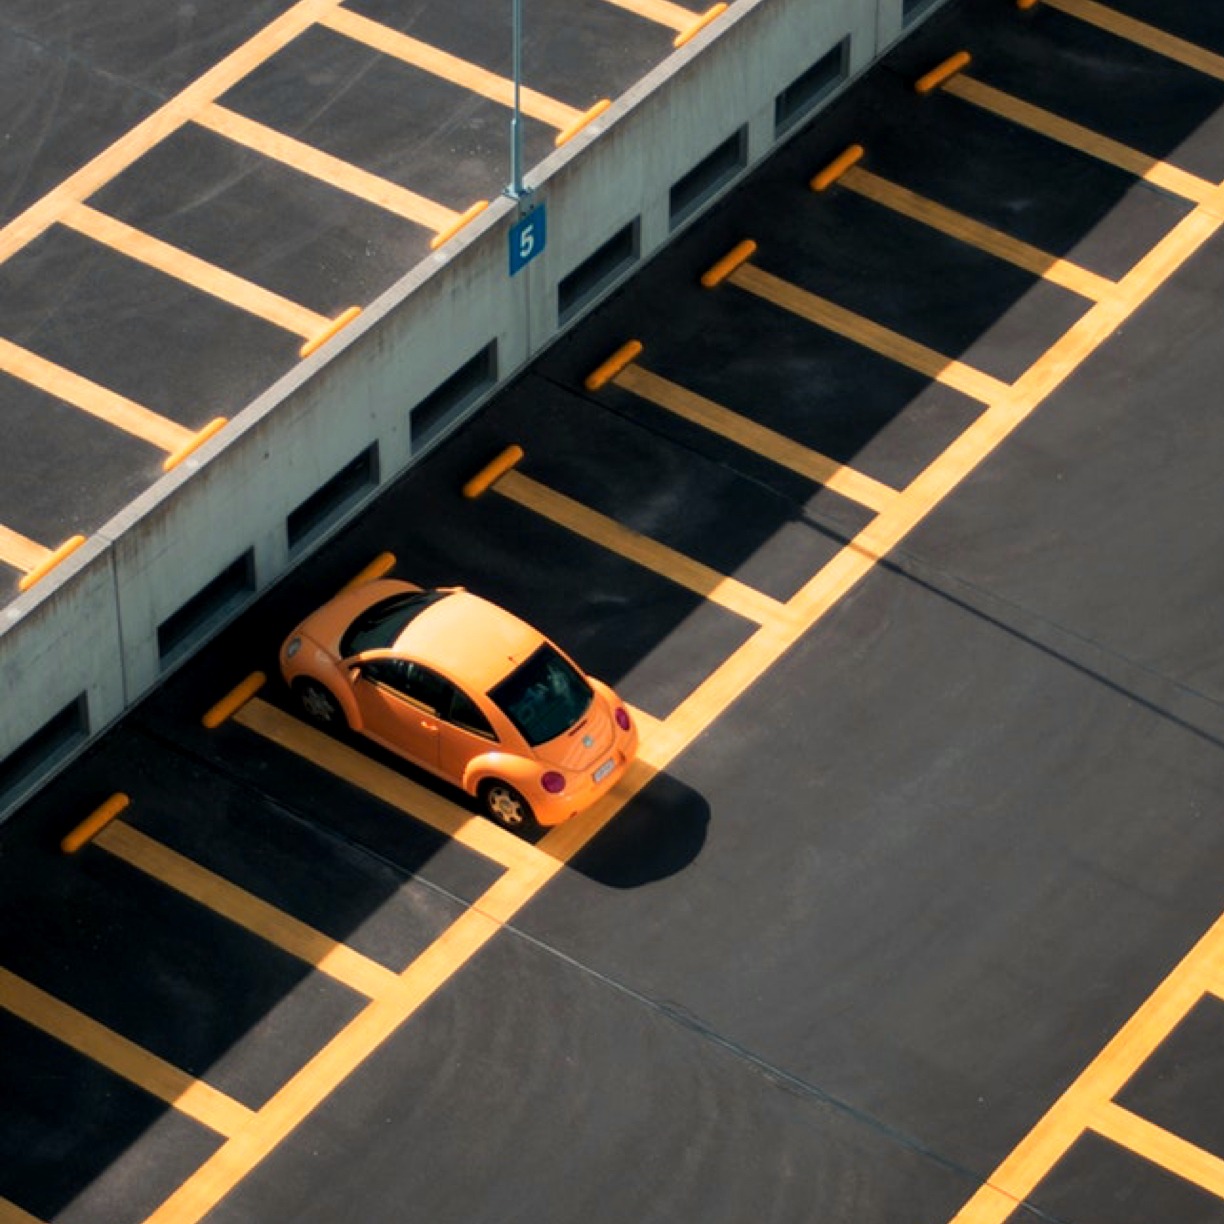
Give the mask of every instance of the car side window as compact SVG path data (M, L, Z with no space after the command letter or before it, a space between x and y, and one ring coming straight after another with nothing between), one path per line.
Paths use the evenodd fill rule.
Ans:
M444 716L449 707L453 686L441 676L418 664L411 662L404 662L405 676L404 692L410 699L440 715Z
M360 672L363 678L372 682L386 686L399 693L406 694L408 681L407 670L408 665L405 661L396 659L378 659L364 662L360 666Z
M361 664L361 676L374 683L385 686L463 729L496 740L494 729L474 701L449 681L431 670L411 661L399 659L375 659Z
M496 735L492 726L473 700L460 690L455 688L448 718L450 722L461 728L486 737L496 741Z
M361 665L361 673L365 679L387 687L433 713L442 714L449 708L452 686L437 674L410 661L399 659L377 659L367 661Z

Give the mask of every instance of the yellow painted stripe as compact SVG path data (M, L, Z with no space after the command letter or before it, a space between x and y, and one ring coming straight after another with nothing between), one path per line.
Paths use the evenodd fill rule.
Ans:
M962 74L946 83L945 91L1060 143L1134 175L1166 191L1198 204L1208 201L1216 191L1214 184L1002 91Z
M668 27L678 32L687 31L701 15L668 0L607 0L607 2L648 20Z
M1114 282L937 203L863 169L856 167L843 174L842 185L869 199L1091 300L1101 300L1113 290Z
M509 870L533 864L540 852L525 841L375 761L326 734L311 727L258 698L250 701L234 715L234 721L436 830L469 849Z
M194 1224L279 1145L289 1133L347 1079L379 1047L453 976L458 966L468 963L503 927L476 907L467 911L402 974L399 990L368 1005L354 1020L261 1108L256 1123L226 1143L147 1218L143 1224Z
M44 1224L43 1221L6 1199L0 1197L0 1224Z
M1095 1111L1090 1122L1090 1129L1137 1155L1220 1198L1224 1198L1224 1160L1110 1101Z
M395 983L398 975L340 942L329 937L144 834L122 820L111 821L94 839L94 844L283 951L315 967L320 972L365 997L375 998Z
M25 573L34 571L53 554L51 549L34 541L14 530L0 525L0 561Z
M302 336L310 336L330 324L329 319L225 270L81 203L66 209L62 222L82 234L154 269L284 329Z
M1001 399L1008 393L1008 385L976 369L772 275L751 264L743 264L730 275L730 282L807 320L836 333L979 401L987 403Z
M637 564L697 593L706 599L759 624L790 620L785 605L697 561L631 529L537 482L517 471L506 472L494 487L497 493Z
M301 0L118 140L108 146L91 161L0 229L0 263L44 232L73 205L86 200L159 143L192 119L202 107L217 99L333 8L342 0Z
M508 79L343 7L339 7L321 19L319 23L334 31L431 74L442 78L509 108L514 105L514 81ZM525 115L559 129L565 129L582 117L581 111L526 87L520 87L520 108Z
M961 1210L951 1224L1005 1224L1016 1202L1027 1198L1089 1126L1119 1141L1130 1143L1124 1136L1131 1136L1141 1152L1176 1164L1203 1170L1203 1177L1214 1177L1219 1170L1213 1165L1208 1168L1176 1142L1154 1137L1151 1131L1130 1124L1124 1129L1107 1106L1220 976L1224 961L1224 920L1222 916L1125 1024Z
M643 709L625 702L624 704L631 715L637 727L640 740L649 743L659 735L663 726L663 721Z
M1149 250L1118 284L1110 300L1092 307L1014 383L1015 394L1023 401L1044 398L1074 370L1181 266L1187 259L1216 233L1224 219L1224 189L1218 189L1215 200L1191 213Z
M410 221L436 231L446 229L458 219L459 213L409 190L228 109L214 103L193 116L195 122L218 134L329 185Z
M626 366L613 378L614 383L681 417L705 428L808 479L876 511L886 508L897 495L897 491L867 476L727 408L633 363Z
M22 380L55 397L167 452L173 452L190 442L195 436L192 431L132 401L5 339L0 338L0 371Z
M1054 8L1219 80L1224 80L1224 57L1152 26L1125 15L1092 0L1043 0L1047 7Z
M650 727L639 757L608 797L577 817L551 830L539 843L540 856L523 869L507 872L463 917L403 973L403 996L372 1003L261 1111L257 1124L226 1145L161 1206L146 1224L196 1224L434 992L442 987L610 821L626 804L772 666L871 570L874 560L861 548L861 535L827 564L790 603L800 621L787 629L775 625L763 626L657 729ZM871 542L876 549L894 545L953 487L986 459L1042 401L1038 397L988 410L989 428L976 421L965 444L949 449L875 521ZM1182 259L1188 259L1220 226L1213 221L1204 229L1179 225ZM988 1186L979 1201L990 1201L1001 1214L979 1218L1003 1223L1016 1201ZM1091 307L1099 323L1098 345L1114 333L1117 312ZM1167 272L1177 268L1169 247Z
M154 1213L145 1224L196 1224L432 995L445 984L606 825L613 816L736 700L748 685L781 660L786 651L869 572L874 563L861 533L788 604L802 616L792 627L763 626L658 729L660 735L643 744L641 755L609 797L578 817L550 831L537 848L541 853L521 869L507 872L447 932L401 975L402 991L373 1002L270 1101L243 1134L225 1144ZM894 545L945 495L989 455L1040 403L1039 397L1020 401L1005 397L968 430L969 438L945 452L877 518L869 543L878 550ZM1180 226L1162 253L1167 272L1176 271L1175 247L1185 260L1219 229L1219 222L1199 211L1190 226ZM1090 309L1097 345L1114 333L1121 307L1115 303ZM1010 1204L1000 1222L1015 1208L1015 1200L988 1186L983 1193L997 1204ZM1039 385L1051 389L1075 367L1053 370ZM1129 309L1140 303L1137 295L1120 299ZM1078 340L1087 342L1092 328L1084 326ZM1158 287L1153 263L1151 287Z
M6 969L0 967L0 1006L215 1132L228 1137L238 1134L255 1116L251 1110L202 1081L198 1080Z

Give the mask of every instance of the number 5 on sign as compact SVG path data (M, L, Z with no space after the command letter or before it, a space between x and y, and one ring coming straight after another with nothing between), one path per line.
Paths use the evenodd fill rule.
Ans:
M541 204L523 217L512 226L509 232L509 272L512 277L545 249L547 231L545 206Z

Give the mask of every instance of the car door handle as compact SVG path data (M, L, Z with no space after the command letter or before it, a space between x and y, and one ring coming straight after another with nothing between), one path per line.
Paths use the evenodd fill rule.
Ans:
M428 731L436 732L438 729L438 723L424 719L420 721L420 726Z

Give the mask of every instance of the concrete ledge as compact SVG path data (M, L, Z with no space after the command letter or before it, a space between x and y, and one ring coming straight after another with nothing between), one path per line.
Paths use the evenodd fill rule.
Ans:
M813 115L902 34L902 0L737 0L622 97L591 115L564 145L526 177L534 199L549 206L548 248L516 276L508 275L507 233L519 206L504 196L464 217L465 223L382 297L355 314L350 310L323 347L187 455L154 486L0 613L0 819L308 550L290 548L289 516L328 489L357 455L376 454L369 486L337 504L335 512L307 542L313 548L442 437L616 286L600 282L560 317L558 287L614 234L634 225L638 260L647 258L673 237L668 194L678 181L737 132L746 133L746 173L798 124L776 130L778 97L820 61L836 58L842 75L811 101ZM217 587L225 596L184 642L165 648L176 614ZM487 360L488 372L475 391L448 401L448 379ZM683 218L686 225L735 184L721 181L717 193ZM944 0L920 10L924 19Z

